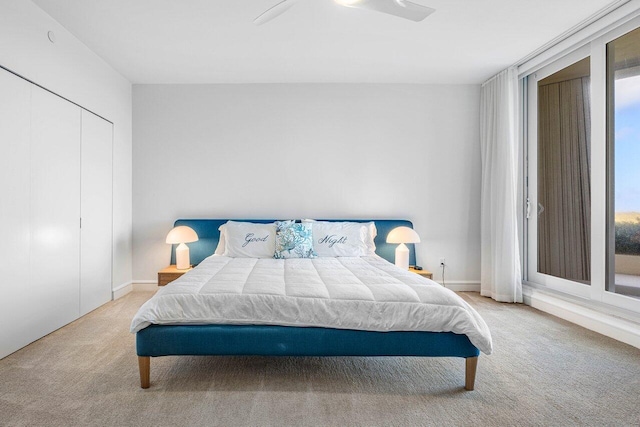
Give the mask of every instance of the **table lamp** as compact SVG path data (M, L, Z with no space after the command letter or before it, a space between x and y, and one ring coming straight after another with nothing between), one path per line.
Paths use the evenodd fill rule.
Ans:
M405 243L420 243L420 236L411 228L404 226L399 226L390 231L387 237L387 243L399 243L399 244L395 252L395 265L403 269L408 270L409 268L409 250Z
M198 237L195 231L191 228L187 226L176 226L168 234L166 238L166 243L171 244L178 244L176 251L176 268L179 270L186 270L190 268L189 247L184 243L188 243L198 241Z

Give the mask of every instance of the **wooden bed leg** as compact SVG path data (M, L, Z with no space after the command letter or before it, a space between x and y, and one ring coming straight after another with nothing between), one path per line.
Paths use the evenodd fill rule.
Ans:
M146 389L150 387L150 356L138 356L139 367L140 377L141 388Z
M471 391L474 390L474 385L475 381L478 357L470 357L465 359L466 360L465 383L465 390Z

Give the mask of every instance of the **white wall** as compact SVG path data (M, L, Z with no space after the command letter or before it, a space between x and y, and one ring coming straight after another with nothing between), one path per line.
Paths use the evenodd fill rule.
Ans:
M169 263L170 247L163 241L176 218L406 218L412 220L423 242L417 245L418 263L436 272L439 256L447 257L447 281L480 281L480 237L479 224L481 163L479 149L479 86L301 84L257 85L133 85L134 150L133 198L134 248L134 281L156 280L156 271Z
M131 193L132 189L131 172L132 168L131 145L131 84L48 15L28 0L3 0L0 4L0 65L100 115L114 123L113 163L114 167L114 234L113 287L130 282L132 275L132 216ZM57 38L56 43L51 43L46 36L49 30L53 30Z

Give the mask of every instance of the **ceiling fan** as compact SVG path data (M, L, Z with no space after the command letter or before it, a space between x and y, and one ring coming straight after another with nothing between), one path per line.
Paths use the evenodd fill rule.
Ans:
M338 4L346 7L372 10L388 14L418 22L423 20L435 11L435 9L417 4L406 0L333 0ZM283 0L261 14L254 21L255 25L260 25L272 20L283 13L295 4L298 0Z

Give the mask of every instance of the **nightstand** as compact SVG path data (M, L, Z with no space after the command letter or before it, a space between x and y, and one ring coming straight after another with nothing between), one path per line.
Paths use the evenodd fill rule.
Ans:
M163 269L158 272L158 286L164 286L171 282L175 280L191 269L185 270L178 270L175 265L171 265Z
M429 279L433 280L433 277L432 272L429 271L425 269L421 270L415 270L412 266L411 268L410 266L409 271L420 275Z

